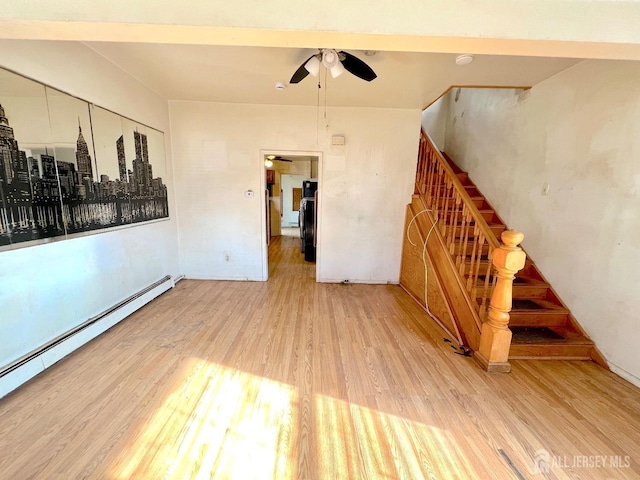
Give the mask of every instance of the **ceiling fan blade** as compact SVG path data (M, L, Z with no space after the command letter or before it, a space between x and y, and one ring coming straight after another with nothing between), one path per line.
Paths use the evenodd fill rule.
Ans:
M376 73L364 62L358 58L344 51L339 52L342 57L343 54L345 59L341 60L343 65L347 71L356 76L360 78L369 82L373 80L377 77Z
M277 161L288 162L292 162L293 160L277 156L274 160Z
M304 61L301 65L296 71L291 78L289 83L292 84L296 84L308 76L309 72L310 71L306 70L305 66L308 61L316 55L314 54Z

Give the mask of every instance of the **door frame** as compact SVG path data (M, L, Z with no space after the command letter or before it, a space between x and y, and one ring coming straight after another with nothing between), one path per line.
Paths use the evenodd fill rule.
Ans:
M317 172L318 188L318 199L316 207L317 228L316 235L317 244L316 249L316 282L318 281L322 257L322 187L323 183L322 174L322 160L323 152L319 151L299 150L265 149L260 149L259 154L260 176L260 191L263 192L260 197L261 239L262 281L268 281L268 255L266 214L267 202L264 193L267 188L266 179L266 167L264 163L266 155L295 156L310 156L318 158Z

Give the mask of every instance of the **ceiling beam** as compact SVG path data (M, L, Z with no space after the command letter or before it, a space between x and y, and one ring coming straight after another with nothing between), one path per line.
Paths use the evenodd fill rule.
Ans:
M579 41L457 37L309 31L201 26L165 25L27 20L2 20L0 24L0 39L121 42L179 44L313 48L326 48L337 47L342 49L446 53L469 53L480 54L630 60L640 60L640 43L591 42Z

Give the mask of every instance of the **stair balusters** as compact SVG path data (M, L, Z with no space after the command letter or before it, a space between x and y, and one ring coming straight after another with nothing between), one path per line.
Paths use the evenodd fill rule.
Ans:
M415 191L419 192L426 208L430 210L430 215L437 223L438 229L460 276L460 281L476 313L475 321L479 332L484 317L487 312L487 305L494 282L494 273L491 267L491 256L494 249L499 247L499 243L491 231L481 213L450 166L423 131L420 143ZM479 345L469 345L475 349Z

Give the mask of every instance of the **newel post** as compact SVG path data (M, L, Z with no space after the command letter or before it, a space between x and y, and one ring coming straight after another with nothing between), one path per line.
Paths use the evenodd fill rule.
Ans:
M487 317L482 326L479 350L474 353L474 358L484 370L492 372L509 372L511 368L508 360L512 334L508 327L510 317L509 312L512 307L512 294L514 275L525 266L526 253L518 246L524 238L524 234L515 230L509 230L502 233L501 238L504 244L493 251L493 263L497 272L497 281L491 299Z

